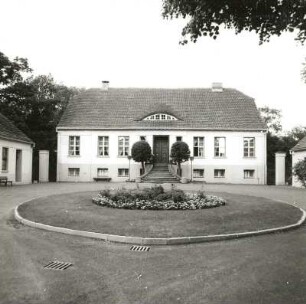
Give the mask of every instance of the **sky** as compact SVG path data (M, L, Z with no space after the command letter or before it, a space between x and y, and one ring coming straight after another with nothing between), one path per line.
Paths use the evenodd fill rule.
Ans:
M101 86L101 80L110 80L110 87L201 88L209 88L213 82L222 82L224 87L235 88L254 98L258 107L265 105L282 110L284 130L288 130L297 125L306 125L306 85L301 78L302 65L306 57L306 47L294 40L294 34L285 34L280 37L273 37L269 43L259 45L257 35L247 32L237 35L231 30L223 30L216 40L207 37L199 39L197 43L190 43L184 46L180 45L181 32L185 19L166 20L162 18L162 0L6 0L0 0L0 50L11 59L17 56L27 58L35 75L44 74L51 74L57 82L65 85L89 88Z

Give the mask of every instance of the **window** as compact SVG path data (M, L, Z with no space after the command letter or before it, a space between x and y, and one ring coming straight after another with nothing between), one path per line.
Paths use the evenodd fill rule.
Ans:
M177 136L176 139L176 141L182 141L182 136Z
M68 176L76 177L79 176L80 172L80 168L68 168Z
M9 149L5 147L3 147L2 150L2 171L8 171L8 163Z
M121 156L128 156L129 148L129 137L127 136L119 136L118 141L118 155Z
M69 156L79 156L80 154L80 136L69 136Z
M204 137L194 137L194 157L204 157Z
M225 169L215 169L214 172L214 177L217 178L225 178Z
M245 137L244 140L244 157L255 157L255 138L253 137Z
M203 178L204 176L204 169L194 169L193 172L193 177L196 178Z
M145 117L144 120L176 120L178 119L173 116L168 114L162 113L159 113L155 114Z
M146 141L146 136L140 136L140 140L142 141Z
M109 156L109 137L107 136L99 136L98 139L98 155L101 156Z
M225 137L215 137L214 142L214 156L217 157L225 157L226 153L226 141Z
M124 169L126 168L122 169L120 169L122 168L118 169L118 176L121 177L128 177L129 173L129 169Z
M255 170L244 170L244 179L253 179L255 176Z
M97 176L99 177L108 176L108 168L98 168L97 171Z

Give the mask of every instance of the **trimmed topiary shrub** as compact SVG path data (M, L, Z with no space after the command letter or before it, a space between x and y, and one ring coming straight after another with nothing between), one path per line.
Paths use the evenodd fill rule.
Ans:
M215 196L207 195L203 192L199 192L194 194L189 193L185 193L181 190L173 190L165 192L161 186L149 188L142 190L119 190L112 192L108 190L104 190L99 193L98 196L92 199L95 204L106 207L124 209L158 210L191 210L209 208L225 205L226 201L222 198Z
M131 155L134 161L137 162L141 162L142 168L142 174L146 173L145 172L145 162L149 161L151 158L152 154L150 145L145 141L138 141L132 146Z
M302 160L296 163L293 169L293 174L295 175L305 188L306 188L306 157Z
M190 152L188 144L184 142L178 141L173 144L171 148L171 152L170 156L173 162L177 164L178 168L178 175L181 176L181 163L187 161L190 157Z

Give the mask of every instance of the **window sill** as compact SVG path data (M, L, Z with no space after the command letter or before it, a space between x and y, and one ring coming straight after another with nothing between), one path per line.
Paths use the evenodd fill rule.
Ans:
M253 157L248 157L244 156L243 159L256 159L255 155L254 157L252 156Z
M194 159L205 159L205 156L194 156Z
M217 159L227 159L227 157L225 156L215 156L212 158Z
M110 156L97 155L96 157L99 158L110 158Z
M214 176L214 178L226 178L224 177L220 177Z
M82 156L80 155L67 155L67 157L75 158L79 158Z
M122 156L118 155L117 158L127 158L128 156L129 155Z

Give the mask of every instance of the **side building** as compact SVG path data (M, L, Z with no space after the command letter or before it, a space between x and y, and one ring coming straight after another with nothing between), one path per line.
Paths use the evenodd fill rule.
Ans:
M58 136L58 181L92 181L97 177L109 177L114 181L124 181L129 178L134 179L140 175L140 164L128 159L133 144L140 140L145 140L150 144L154 157L154 164L165 164L170 162L170 150L173 143L177 141L183 141L188 144L194 160L183 163L182 168L182 176L190 179L212 183L266 184L266 127L260 117L253 99L234 89L224 89L219 85L214 85L212 89L156 89L114 88L90 89L75 97L69 104L57 128Z
M291 149L292 157L292 168L294 167L296 163L306 158L306 136L301 140ZM302 187L302 183L298 180L296 176L293 175L292 182L292 186L297 187Z
M0 177L7 177L7 179L16 183L25 184L32 182L32 159L34 142L30 139L21 131L8 119L4 115L0 114Z

